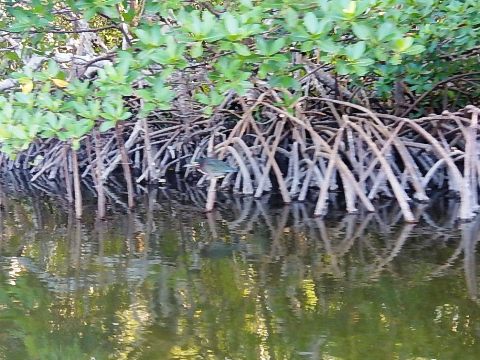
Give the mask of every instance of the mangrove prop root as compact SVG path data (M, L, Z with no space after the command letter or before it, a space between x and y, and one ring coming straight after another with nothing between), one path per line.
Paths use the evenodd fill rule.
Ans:
M95 139L95 152L96 158L95 169L97 182L96 187L98 198L97 202L98 208L98 212L97 217L104 220L106 213L106 204L105 195L104 182L101 175L103 171L103 158L101 150L101 138L98 129L94 129L93 131Z
M393 197L402 210L404 221L413 222L419 219L412 210L411 197L425 202L434 188L447 188L459 194L459 219L470 220L479 209L480 170L478 136L478 108L471 106L457 112L411 119L388 114L377 113L363 106L327 97L304 96L287 108L280 106L280 92L268 90L256 94L256 99L233 98L227 103L241 105L234 111L224 106L210 119L199 116L182 115L178 118L162 113L156 116L119 124L111 130L101 133L97 130L81 139L80 149L74 151L69 144L56 139L38 140L13 161L1 153L3 169L26 169L31 175L31 181L46 191L53 191L52 179L58 180L68 202L75 201L76 217L81 217L81 181L96 193L99 203L99 215L105 216L106 201L122 202L122 197L102 190L118 172L123 173L127 209L133 207L135 188L141 186L143 182L158 183L160 177L174 174L181 179L197 178L199 187L206 179L184 165L208 155L217 157L240 169L237 173L228 175L221 181L210 179L205 209L209 212L214 207L217 185L258 198L273 190L278 190L285 203L314 199L317 205L313 214L324 216L332 205L332 191L342 192L347 212L357 212L358 206L369 211L376 211L371 200L383 197Z
M128 204L129 209L134 207L134 191L130 166L130 161L126 150L124 141L123 137L122 128L120 124L116 124L115 130L115 134L119 151L121 156L122 164L123 171L127 188Z
M216 197L216 187L218 179L216 178L211 178L207 197L206 206L205 208L207 212L209 212L213 210Z
M71 153L72 159L73 178L74 182L75 209L75 214L77 219L80 219L82 216L82 197L80 181L80 176L78 164L78 156L76 151L72 149Z

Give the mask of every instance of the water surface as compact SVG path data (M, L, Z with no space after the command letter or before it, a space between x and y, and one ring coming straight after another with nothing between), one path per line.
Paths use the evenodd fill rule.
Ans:
M0 359L63 359L434 359L478 359L480 355L480 306L477 298L478 264L475 247L480 235L480 219L468 224L455 224L448 204L418 210L422 221L415 225L402 224L398 208L385 205L378 213L345 216L338 212L325 219L310 218L311 208L303 203L281 208L266 199L236 198L224 201L217 212L208 216L179 193L163 194L146 195L138 211L129 214L119 208L104 222L94 220L94 208L81 223L56 203L46 199L12 195L4 199L4 208L0 213Z

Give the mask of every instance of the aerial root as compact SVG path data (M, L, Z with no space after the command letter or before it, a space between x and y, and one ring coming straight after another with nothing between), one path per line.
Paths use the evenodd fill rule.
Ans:
M121 172L124 176L128 198L128 207L132 207L134 187L141 182L158 183L167 173L174 172L189 178L191 170L182 166L194 159L210 154L237 166L240 170L219 182L221 188L229 187L243 195L252 195L257 198L277 187L285 203L316 199L315 216L323 216L327 213L329 196L332 190L343 193L346 210L353 213L361 206L369 211L375 211L372 200L382 197L393 197L400 207L405 221L414 223L417 219L411 209L411 197L421 202L427 201L430 190L447 188L459 194L460 204L459 219L470 220L479 209L478 190L480 183L480 168L478 142L478 116L480 109L470 106L461 111L412 119L377 113L359 105L328 98L303 98L288 108L280 107L268 93L264 92L248 104L240 99L242 110L234 116L227 112L210 120L201 119L162 122L142 119L134 123L126 123L102 134L96 131L89 137L82 139L80 149L74 150L70 144L57 140L37 141L14 160L1 156L1 164L8 169L27 169L31 175L31 181L48 183L54 180L60 183L69 202L74 202L81 217L81 182L92 182L100 202L103 198L103 185L115 173ZM323 109L334 108L335 112L323 116L306 111L307 105ZM218 182L211 180L207 208L213 208L213 195ZM105 205L101 204L98 210L104 214Z

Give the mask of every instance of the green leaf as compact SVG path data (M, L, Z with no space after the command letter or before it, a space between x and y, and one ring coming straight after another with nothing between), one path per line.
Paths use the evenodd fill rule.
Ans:
M7 51L4 53L4 57L9 60L14 61L20 61L21 59L19 55L14 51Z
M203 47L202 42L196 42L194 43L193 43L190 50L190 54L192 57L193 58L198 58L202 56L203 54Z
M336 43L329 39L324 39L326 40L319 41L318 44L319 48L323 51L330 54L337 54L339 53L341 48L339 44Z
M349 1L349 2L345 8L342 11L344 14L352 16L353 14L354 16L357 6L357 1Z
M201 92L199 92L195 94L194 98L199 102L203 104L208 105L210 101L207 95Z
M425 46L417 44L412 46L405 51L404 50L404 54L413 55L417 55L425 51L426 50Z
M238 21L233 15L229 13L225 13L224 18L223 17L224 21L225 27L228 33L232 35L240 33L239 32L239 25Z
M347 57L351 60L356 60L360 58L365 52L366 48L366 44L363 40L352 45L347 46L345 50Z
M233 43L233 47L234 47L236 53L242 56L250 56L251 54L250 50L249 49L246 45L238 43Z
M385 22L381 24L377 31L377 36L378 40L382 40L385 39L396 32L396 28L395 25L390 22Z
M263 55L268 55L269 53L269 49L267 41L261 37L257 37L256 40L256 46L259 51L260 54Z
M336 70L339 75L346 75L350 74L351 70L348 64L342 61L338 61L340 62L336 63Z
M199 13L195 11L193 12L192 12L189 21L190 19L190 23L187 22L185 23L189 25L189 30L195 35L201 35L202 33L202 22L198 14Z
M150 43L151 39L149 32L145 30L141 29L137 29L136 28L135 33L140 41L143 43L148 44Z
M282 37L277 39L271 43L270 48L270 52L269 50L270 55L276 54L277 53L285 46L286 42L285 38Z
M352 26L352 30L356 37L362 40L369 40L371 35L371 31L369 27L363 24L354 23Z
M9 129L12 134L18 139L24 140L28 139L28 133L25 128L21 125L17 125L19 126L10 126Z
M222 94L220 94L214 90L210 92L210 97L211 101L209 102L213 105L219 105L222 103L225 98Z
M49 60L46 72L49 77L55 77L58 73L60 70L57 64L54 60Z
M301 51L303 52L307 52L311 51L315 47L315 43L312 41L304 41L306 42L302 42L301 47Z
M310 34L315 34L317 33L318 25L318 20L315 14L311 12L308 12L304 17L304 25L307 30Z
M299 83L296 79L291 76L281 75L283 76L275 76L268 80L269 84L273 87L277 87L286 89L289 88L297 89L301 88Z
M285 12L285 18L286 24L290 27L294 27L297 25L299 16L298 15L297 10L296 12L293 8L289 7Z
M70 138L69 134L68 133L64 131L61 131L56 133L57 138L61 141L65 141L64 142L69 140Z
M403 52L410 48L412 45L414 41L413 37L405 37L398 39L393 42L393 48L398 52Z
M394 54L394 55L390 57L388 62L393 65L398 65L402 63L402 59L400 54Z
M251 8L253 7L252 1L250 0L240 0L240 4L245 7L250 9Z
M115 6L102 6L101 8L101 12L106 16L111 19L116 19L120 16Z
M84 18L87 22L93 18L97 13L97 9L94 7L90 7L86 9L83 15Z
M382 61L386 61L388 60L388 56L386 52L382 49L380 48L376 48L375 50L374 48L374 53L377 60Z
M104 121L100 124L99 129L100 132L105 132L115 127L115 121Z
M165 37L166 41L166 52L169 56L171 58L176 58L178 54L177 53L177 49L179 48L176 39L172 36L167 36Z
M267 56L271 56L277 53L284 47L286 43L286 39L284 38L279 38L275 40L266 40L258 36L257 41L257 48L259 51L261 55Z
M363 76L368 73L368 68L363 66L360 66L356 64L355 63L352 67L354 73L358 76Z
M355 60L355 64L359 66L366 67L373 65L375 62L375 60L370 58L362 58L356 61Z
M119 120L124 121L130 118L133 114L130 112L125 112L120 116Z

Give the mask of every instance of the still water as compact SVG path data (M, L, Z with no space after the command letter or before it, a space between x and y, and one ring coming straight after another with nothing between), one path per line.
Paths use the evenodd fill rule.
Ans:
M480 219L468 224L457 224L454 220L455 205L445 203L416 210L421 222L415 225L403 225L399 209L389 205L381 206L378 213L346 216L335 211L326 219L311 219L312 209L304 203L280 208L267 199L236 198L223 201L217 212L208 216L183 193L159 192L144 197L136 212L129 214L114 203L108 222L95 221L93 207L82 222L78 222L55 201L18 195L5 197L0 222L0 359L78 360L85 359L468 359L480 359L480 303L478 299L478 257L474 250L480 235Z

